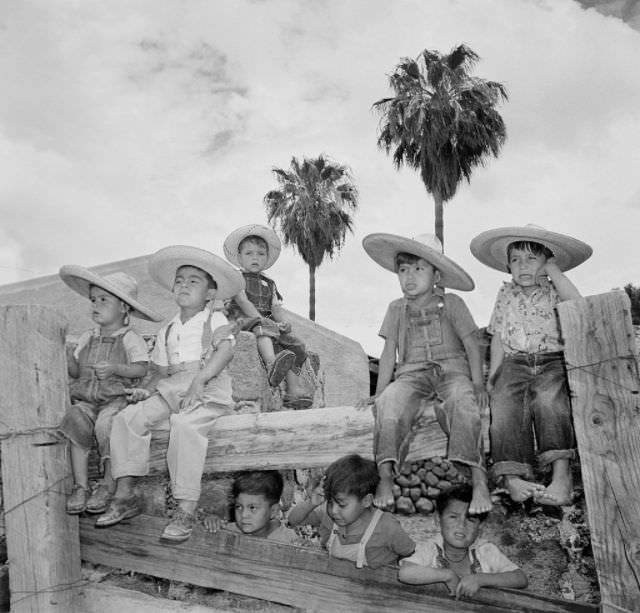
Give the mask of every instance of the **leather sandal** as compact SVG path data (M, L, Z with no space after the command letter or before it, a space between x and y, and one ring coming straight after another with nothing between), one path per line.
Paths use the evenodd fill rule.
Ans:
M87 488L77 485L75 485L72 492L66 502L66 512L73 515L80 514L86 510L88 494Z
M86 504L86 513L96 514L103 513L106 511L113 496L113 493L109 491L107 485L103 483L99 483L93 491Z
M107 527L118 523L123 520L131 518L141 513L141 507L137 496L132 496L125 499L113 499L106 512L98 517L95 523L95 527Z
M296 358L294 352L287 350L283 350L277 354L274 361L268 371L268 382L271 387L277 387L285 377L287 372L289 371L294 364Z

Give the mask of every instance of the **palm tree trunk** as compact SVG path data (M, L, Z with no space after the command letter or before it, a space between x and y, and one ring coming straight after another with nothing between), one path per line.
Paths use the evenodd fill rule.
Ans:
M435 233L439 240L440 240L444 251L443 224L443 201L442 197L437 189L433 194L434 199L435 203Z
M311 321L315 321L315 273L316 267L309 264L309 318Z

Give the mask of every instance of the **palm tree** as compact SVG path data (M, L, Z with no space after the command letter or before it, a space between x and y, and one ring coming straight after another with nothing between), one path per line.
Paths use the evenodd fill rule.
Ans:
M459 45L446 56L436 51L424 50L415 60L404 57L390 77L390 85L396 96L377 101L372 106L382 114L381 127L377 143L388 154L394 147L393 158L396 168L406 165L420 171L421 180L435 201L435 233L443 243L443 203L453 197L463 176L469 181L473 167L483 165L489 153L497 157L506 139L506 126L495 108L500 101L509 99L503 84L474 77L468 72L480 57L465 45Z
M279 224L285 245L292 245L299 253L309 268L309 318L315 321L315 272L327 254L331 259L343 246L347 231L352 231L352 218L349 212L356 211L358 204L358 191L353 183L350 170L345 166L332 161L322 154L317 158L303 158L302 163L293 156L289 170L272 168L280 187L276 190L271 190L264 197L269 222L273 225Z

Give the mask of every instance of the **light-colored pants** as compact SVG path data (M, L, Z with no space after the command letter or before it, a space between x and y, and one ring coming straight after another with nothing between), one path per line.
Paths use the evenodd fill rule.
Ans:
M199 407L188 413L172 413L168 403L158 394L154 394L147 400L128 406L114 418L111 433L111 460L113 477L117 479L126 476L143 476L148 474L151 430L170 430L167 461L173 495L176 500L196 501L200 498L201 483L208 443L208 433L218 417L229 413L231 408L221 405L217 407L210 404Z

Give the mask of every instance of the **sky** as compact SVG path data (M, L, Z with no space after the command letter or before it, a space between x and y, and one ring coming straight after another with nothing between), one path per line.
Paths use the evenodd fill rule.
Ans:
M192 0L4 0L0 5L0 206L0 285L55 273L63 263L90 266L144 255L171 244L189 244L221 254L224 237L239 225L267 222L262 196L277 185L271 168L288 166L292 157L325 155L350 167L361 196L353 230L340 254L317 270L316 321L359 342L369 354L378 355L383 345L376 335L389 302L401 295L396 277L374 263L360 246L364 236L377 231L410 236L433 231L433 201L412 169L396 170L390 158L375 146L380 122L371 104L389 94L388 77L402 57L415 57L425 48L446 52L464 42L481 57L473 74L505 84L510 99L499 107L509 133L501 155L475 171L444 209L445 252L473 276L477 289L462 294L479 326L487 324L499 285L507 276L482 265L469 252L470 239L486 229L531 223L584 240L594 248L594 256L568 275L584 295L599 294L629 283L640 285L637 239L640 214L640 32L616 18L585 9L573 0ZM305 316L308 312L308 268L293 248L286 248L270 272L284 297L284 306Z

